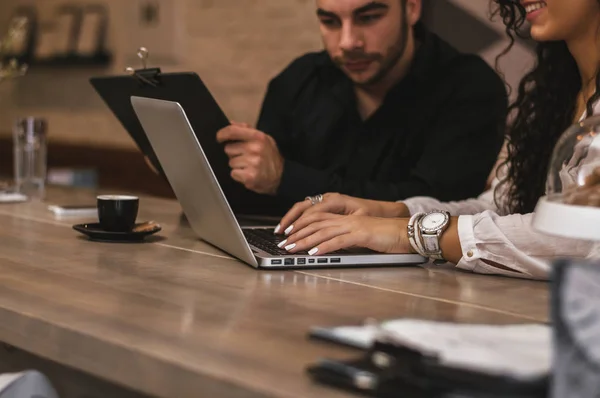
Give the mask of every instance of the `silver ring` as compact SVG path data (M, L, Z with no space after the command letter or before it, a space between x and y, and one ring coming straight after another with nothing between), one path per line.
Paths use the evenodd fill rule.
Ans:
M321 194L319 194L315 196L308 196L304 199L307 200L311 201L311 205L315 205L322 202L323 200L323 195Z

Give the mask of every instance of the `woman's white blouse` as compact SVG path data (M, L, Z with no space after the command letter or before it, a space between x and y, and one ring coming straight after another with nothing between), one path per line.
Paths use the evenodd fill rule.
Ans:
M494 198L494 191L499 183L497 177L492 184L492 187L477 198L455 202L441 202L431 197L415 197L403 201L408 208L411 214L436 210L447 210L454 216L458 216L458 233L463 255L456 267L478 273L495 274L536 279L547 279L550 274L550 269L553 260L563 257L578 258L600 258L600 243L573 239L554 237L535 231L532 227L533 214L506 214L496 204ZM507 184L503 184L496 193L496 198L506 198ZM600 102L595 105L595 114L599 114ZM506 175L505 168L498 175Z
M477 198L464 201L444 203L430 197L414 197L404 201L411 213L439 210L447 210L454 216L458 216L458 232L463 256L456 267L478 273L495 274L536 279L548 279L552 259L563 257L584 258L600 254L598 247L594 248L592 242L572 239L552 237L535 231L531 225L533 213L522 215L518 214L503 215L494 203L493 190L499 180L495 180L493 187Z

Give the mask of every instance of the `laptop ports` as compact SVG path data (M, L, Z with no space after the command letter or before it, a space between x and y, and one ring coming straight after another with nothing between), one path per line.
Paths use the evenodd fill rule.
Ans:
M287 265L294 265L294 258L288 258L284 259L284 264Z
M280 259L274 259L272 260L271 261L271 265L280 265L282 264L282 260Z
M297 265L305 265L306 263L306 259L304 258L298 258L297 261Z
M320 264L329 262L328 261L328 259L326 258L320 258L316 261Z
M332 263L341 263L341 258L333 258L329 261Z

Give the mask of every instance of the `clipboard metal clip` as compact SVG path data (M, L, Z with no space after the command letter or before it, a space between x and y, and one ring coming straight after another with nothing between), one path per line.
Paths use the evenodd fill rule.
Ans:
M125 72L139 80L141 82L155 87L159 85L159 81L158 78L161 72L160 68L147 68L147 60L149 56L149 51L144 47L140 47L137 52L137 56L141 59L143 68L137 70L131 67L125 68Z

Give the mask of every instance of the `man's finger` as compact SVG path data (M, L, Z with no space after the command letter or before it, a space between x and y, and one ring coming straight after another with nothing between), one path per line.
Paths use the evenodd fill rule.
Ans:
M238 126L234 125L230 125L225 128L220 130L217 134L217 141L221 143L232 141L249 141L256 140L262 133L256 130L251 128Z
M247 153L247 144L243 142L237 142L233 143L230 143L225 145L224 151L230 158L242 155L246 153Z
M231 174L232 179L244 185L246 185L246 184L248 180L248 174L245 169L233 169L230 174Z
M257 177L256 175L256 171L250 168L236 168L231 171L231 177L236 181L244 185L245 188L255 191L256 185L256 181Z
M243 169L249 167L249 165L246 156L237 156L232 158L231 158L229 162L229 165L231 169Z
M249 155L242 155L231 158L229 162L229 166L233 169L250 169L247 171L252 171L257 172L259 166L260 160L257 156Z

